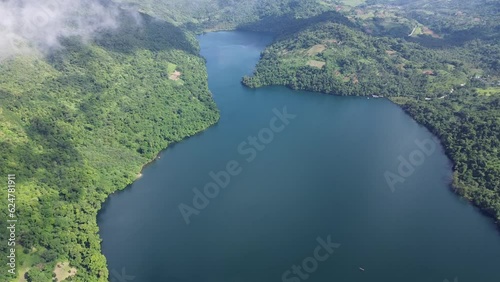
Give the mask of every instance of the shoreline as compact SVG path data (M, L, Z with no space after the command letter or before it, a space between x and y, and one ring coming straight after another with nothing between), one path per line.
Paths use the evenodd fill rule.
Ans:
M124 192L129 189L131 189L132 185L137 181L141 179L144 174L144 170L149 166L155 163L160 158L162 153L170 148L176 144L197 136L204 133L205 131L218 124L220 120L220 113L219 111L217 119L214 123L210 124L205 128L194 134L185 137L181 140L170 144L155 155L155 157L151 159L143 165L142 165L139 173L136 173L136 178L122 188L120 188L108 194L105 199L101 202L99 207L95 216L96 220L97 230L97 235L100 240L99 252L103 255L106 260L106 266L109 275L109 267L107 263L107 259L102 250L102 243L103 241L100 235L100 231L98 218L100 214L111 197L120 193Z
M461 198L465 200L481 213L491 219L493 223L497 228L500 233L500 221L494 215L489 213L482 207L475 203L474 199L466 196L460 191L465 188L461 188L456 182L456 176L458 173L455 169L456 164L451 156L450 149L445 146L442 141L439 133L432 126L423 124L419 122L415 119L413 115L401 106L404 104L399 104L389 98L386 98L390 101L396 105L400 108L410 117L421 126L425 128L433 135L439 140L442 147L446 156L450 161L452 165L452 169L453 177L449 185L450 190L455 194Z
M143 166L142 164L140 171L137 173L135 178L123 188L116 190L108 195L107 196L105 200L104 199L103 204L108 200L109 196L127 189L138 180L142 178L144 174L144 170L149 166L153 164L158 160L161 159L161 154L168 149L173 146L189 139L197 136L204 133L205 131L218 124L220 119L220 113L217 120L214 123L209 125L205 128L194 134L185 137L181 140L176 142L173 142L156 154L155 157L146 162ZM98 212L99 213L102 208L102 204L101 207Z
M157 160L161 158L161 154L173 146L188 139L204 133L205 131L218 124L220 120L220 111L217 120L205 128L194 134L185 137L181 140L170 144L165 148L158 152L155 157L146 162L141 168L136 178L124 187L113 192L107 195L97 212L96 219L111 195L121 192L131 188L134 183L143 177L145 169L150 165L154 164ZM392 103L397 105L401 109L413 120L419 125L425 128L438 139L442 148L444 153L450 162L451 166L451 171L453 176L457 173L454 168L455 166L455 162L451 157L449 150L443 143L439 135L436 130L419 122L406 110L402 106L405 104L399 104L389 97L380 97L388 100ZM474 203L473 199L468 198L460 193L460 188L455 183L455 179L454 176L448 185L454 193L456 195L465 200L476 208L484 215L492 219L500 232L500 221L497 221L494 216L487 213L480 207ZM238 27L230 29L226 29L204 30L200 32L194 32L197 36L215 32L224 32L239 31ZM364 96L352 95L343 95L320 92L303 89L303 90L322 94L338 96L353 97L371 97L371 95ZM97 223L98 227L98 235L101 240L101 254L105 257L102 251L102 239L99 233L99 223ZM285 85L263 85L259 87L272 86L283 86ZM290 88L292 87L284 86L294 91L299 90ZM253 88L244 84L248 88ZM244 32L249 30L240 30ZM106 260L106 266L109 267Z
M446 147L437 131L432 126L423 124L416 120L414 116L406 110L403 106L406 103L398 103L393 99L397 98L414 99L410 97L399 96L397 97L380 97L377 99L386 99L397 106L402 110L413 120L419 125L425 128L434 136L438 139L446 157L447 157L451 164L451 169L453 177L448 185L451 191L456 195L461 198L465 200L475 208L482 214L492 220L493 224L497 229L500 234L500 221L494 215L489 213L482 207L475 203L475 200L471 198L466 196L460 191L464 190L456 184L456 175L459 173L454 169L456 164L451 156L449 148ZM251 87L247 85L241 79L241 84L248 88L254 89L263 87L276 86L281 86L296 91L306 91L326 95L331 95L341 97L357 97L362 98L366 97L370 98L373 95L344 95L332 93L328 93L316 91L305 89L294 89L287 85L260 85L257 87Z

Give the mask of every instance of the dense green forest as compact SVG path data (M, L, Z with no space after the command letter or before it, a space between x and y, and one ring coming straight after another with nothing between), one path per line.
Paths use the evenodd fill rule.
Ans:
M413 100L405 101L402 106L408 113L420 123L424 125L439 137L448 155L454 162L454 173L453 187L460 194L481 208L484 212L500 221L500 96L486 96L464 91L448 99L436 100L423 103Z
M3 176L15 172L20 189L17 193L18 217L23 219L18 227L18 271L28 281L51 281L57 262L67 262L78 271L68 281L108 281L105 257L101 254L96 215L106 197L134 181L142 166L153 159L160 150L217 122L218 113L207 86L207 74L193 33L225 29L238 29L275 32L277 41L264 51L253 76L242 79L247 86L281 85L338 95L374 95L390 97L418 121L440 137L449 157L454 161L454 189L500 221L500 77L499 8L497 1L485 0L418 0L414 1L398 0L247 0L170 0L118 0L121 4L133 6L163 21L141 14L139 21L129 13L120 14L119 28L103 31L87 42L71 36L61 39L62 48L47 54L30 53L0 63L0 171ZM1 210L0 221L5 222L7 210ZM1 271L0 282L13 278L3 276L7 271ZM6 240L7 232L1 231L0 240ZM6 246L1 244L0 253L7 253ZM6 189L1 189L0 197L6 198Z
M294 89L304 89L342 95L368 95L428 97L439 97L447 94L459 85L469 83L469 78L484 73L488 63L481 61L495 59L488 54L499 54L500 46L478 41L469 42L466 46L443 49L432 49L397 38L372 36L354 27L342 24L337 20L327 20L307 27L299 32L286 35L265 50L253 76L244 78L244 84L253 87L276 84L289 86Z
M283 29L277 40L262 53L261 58L252 76L244 77L242 82L249 87L258 87L268 85L283 85L295 89L302 89L338 95L379 96L388 97L399 104L413 117L441 138L448 156L453 160L455 175L452 188L500 222L500 103L500 52L498 11L500 7L492 1L432 1L432 7L429 1L380 1L369 1L358 6L318 15L319 21L302 21L302 26Z
M243 78L243 83L251 87L270 85L283 85L296 89L303 89L338 95L373 95L389 97L401 104L407 112L442 138L448 154L455 164L454 189L500 221L500 204L498 134L498 100L500 81L500 7L496 0L418 0L414 1L400 0L303 0L258 1L212 0L191 1L189 6L177 1L150 0L146 1L120 0L129 3L135 3L160 17L173 18L177 24L197 32L224 29L267 31L275 33L278 39L264 51L253 76ZM186 17L176 17L172 14L182 14Z
M278 24L280 29L289 25L297 25L296 19L307 19L335 9L336 6L343 1L327 0L249 0L245 1L231 0L195 0L191 1L177 0L163 1L165 0L118 0L115 2L125 3L136 7L145 12L168 20L181 27L197 32L220 30L243 29L248 30L269 31L278 32L274 28Z
M280 16L295 10L287 1L249 1L243 4L236 1L207 1L188 2L180 1L138 2L141 10L164 19L164 21L128 12L129 8L120 11L118 29L101 30L97 36L83 40L76 36L59 38L61 46L47 53L39 53L35 51L0 62L0 171L2 175L16 173L18 186L23 188L16 191L17 215L21 220L17 226L17 276L28 281L52 281L53 276L68 281L108 281L108 273L105 257L101 254L96 215L107 195L125 187L137 178L142 166L153 159L157 153L171 144L196 133L217 122L218 112L207 86L207 76L203 58L199 57L198 45L190 30L198 32L208 29L224 29L259 21L263 17ZM16 278L1 270L0 281L6 281ZM7 218L6 209L1 209L0 222L5 222ZM311 15L319 13L313 5L308 1ZM8 234L5 230L0 233L0 240L6 241ZM8 254L7 246L3 244L0 248L2 254ZM1 189L0 197L7 198L7 190ZM301 2L295 1L296 5L307 7Z
M39 55L19 56L0 64L0 173L3 177L15 173L17 177L17 215L19 219L17 234L18 272L29 281L50 281L57 262L68 262L78 271L72 281L108 281L108 274L105 257L101 254L96 215L106 197L117 190L122 189L136 179L143 165L155 158L156 154L169 145L206 128L218 121L218 112L208 89L204 60L198 56L198 47L195 38L171 24L142 15L140 24L125 11L120 17L120 29L101 32L92 42L85 44L77 38L66 38L61 41L63 47L45 56ZM8 281L6 264L2 263L0 281ZM1 252L5 262L6 244L1 244ZM7 199L6 189L1 189L0 198ZM2 209L1 221L5 223L6 209ZM6 232L2 230L2 241L6 242Z

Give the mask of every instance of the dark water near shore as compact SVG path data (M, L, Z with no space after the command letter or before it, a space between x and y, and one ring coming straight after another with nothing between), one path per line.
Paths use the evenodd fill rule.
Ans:
M200 134L176 145L161 153L161 158L146 168L141 179L123 192L110 196L98 217L103 251L108 261L111 281L221 282L316 281L360 282L442 282L446 280L461 282L500 282L500 237L493 223L448 189L452 167L438 144L433 153L431 144L421 149L416 143L432 139L431 134L387 100L350 97L337 97L289 90L281 87L271 87L254 90L240 86L240 78L252 71L264 47L270 43L271 38L261 34L238 32L220 32L200 36L202 54L207 60L210 88L221 111L220 123ZM208 184L212 198L199 200L197 204L205 207L189 217L189 226L179 210L180 203L193 207L194 187L202 191L205 185L213 181L210 172L231 171L229 184L217 193L215 185ZM385 177L387 170L401 177L392 190ZM398 172L399 164L410 160L414 162L413 170ZM339 244L326 249L318 241L329 241ZM249 137L260 134L253 146ZM290 118L282 117L285 106ZM307 268L297 271L294 265Z

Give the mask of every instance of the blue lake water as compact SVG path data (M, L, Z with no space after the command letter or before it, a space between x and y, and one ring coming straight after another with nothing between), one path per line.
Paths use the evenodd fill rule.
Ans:
M432 135L388 100L333 96L294 91L281 87L249 89L240 84L241 77L252 72L261 52L273 38L263 34L242 32L218 32L200 36L201 53L207 60L210 87L221 113L221 122L202 133L173 146L161 153L161 158L143 170L143 177L124 191L110 196L98 217L103 252L107 258L111 281L222 282L320 281L355 282L453 282L500 282L500 236L492 221L450 191L451 165L439 144L431 143Z

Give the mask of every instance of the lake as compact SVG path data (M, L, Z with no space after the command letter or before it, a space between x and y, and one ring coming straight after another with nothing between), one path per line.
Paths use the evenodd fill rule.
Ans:
M449 185L452 175L451 164L429 132L409 117L396 105L385 99L331 96L276 87L249 89L240 84L242 76L252 73L261 51L273 40L269 35L243 32L218 32L200 36L201 53L207 60L210 87L221 113L220 122L202 133L170 147L160 154L161 158L144 169L142 178L122 192L111 195L98 216L103 252L108 261L111 281L180 282L245 282L298 281L377 282L500 282L500 236L493 222L451 191Z

